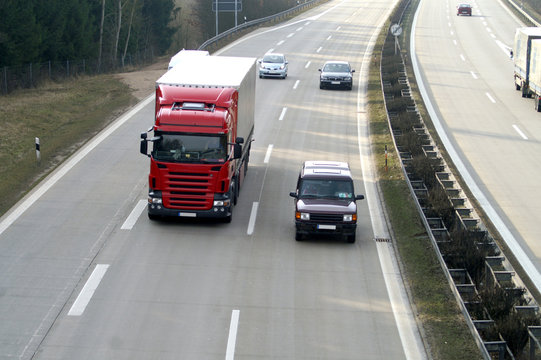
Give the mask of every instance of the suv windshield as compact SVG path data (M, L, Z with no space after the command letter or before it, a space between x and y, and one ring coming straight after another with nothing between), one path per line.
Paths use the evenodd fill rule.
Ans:
M225 135L219 136L215 136L192 134L183 134L155 133L158 140L154 141L152 155L154 159L158 161L179 162L202 163L224 163L227 155L227 139Z
M303 179L299 187L299 199L338 199L353 200L353 185L352 181L319 179Z

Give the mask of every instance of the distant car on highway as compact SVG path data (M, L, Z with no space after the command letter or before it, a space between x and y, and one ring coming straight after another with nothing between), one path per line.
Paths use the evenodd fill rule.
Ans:
M327 61L321 69L317 69L320 71L320 89L331 87L343 87L349 90L353 89L352 88L353 80L353 73L355 72L347 61Z
M471 5L466 3L463 3L458 6L457 7L457 16L462 15L467 15L472 16L472 9Z
M268 53L260 60L258 60L259 66L259 78L270 77L276 77L284 79L287 77L288 71L288 62L284 54L278 53Z
M290 196L294 198L295 208L295 222L296 232L295 239L300 242L304 236L314 234L340 236L350 243L354 243L356 239L357 215L357 208L356 201L364 199L364 195L355 195L353 180L349 166L346 162L328 161L305 161L302 166L297 182L296 191L290 192Z

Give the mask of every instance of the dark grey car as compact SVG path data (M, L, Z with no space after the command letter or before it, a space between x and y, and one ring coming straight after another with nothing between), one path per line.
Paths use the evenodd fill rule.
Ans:
M352 69L349 63L345 61L327 61L321 69L317 69L320 71L320 89L331 87L342 87L351 90L353 82L353 73L356 71Z

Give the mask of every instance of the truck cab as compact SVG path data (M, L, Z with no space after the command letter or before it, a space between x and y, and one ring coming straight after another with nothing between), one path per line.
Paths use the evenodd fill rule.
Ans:
M294 198L295 214L295 239L300 242L306 236L315 234L340 236L350 243L354 243L356 239L357 217L357 208L356 201L364 199L364 195L355 195L353 180L349 166L346 162L326 161L305 161L302 166L297 182L296 191L289 194Z

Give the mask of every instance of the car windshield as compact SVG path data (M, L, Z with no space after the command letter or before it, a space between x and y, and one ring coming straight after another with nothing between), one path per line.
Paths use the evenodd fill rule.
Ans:
M326 64L323 69L323 71L328 72L349 72L349 67L347 64L343 64L329 63L331 64Z
M338 199L353 200L353 184L351 181L343 180L313 179L303 179L299 188L299 199Z
M279 55L265 55L262 61L268 63L284 63L284 59L283 56Z
M227 155L227 139L225 135L217 136L194 134L185 134L155 133L157 140L154 141L152 156L157 161L201 163L225 163Z

